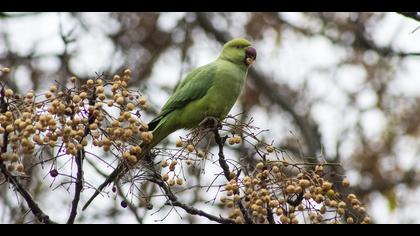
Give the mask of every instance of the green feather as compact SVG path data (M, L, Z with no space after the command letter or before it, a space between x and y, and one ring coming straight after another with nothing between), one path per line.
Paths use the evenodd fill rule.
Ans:
M198 99L202 98L213 84L215 76L216 68L216 64L212 63L198 68L189 73L185 79L178 84L173 95L169 99L166 103L162 108L161 112L149 123L149 129L154 130L159 124L162 119L168 114L173 111L184 107L191 102Z

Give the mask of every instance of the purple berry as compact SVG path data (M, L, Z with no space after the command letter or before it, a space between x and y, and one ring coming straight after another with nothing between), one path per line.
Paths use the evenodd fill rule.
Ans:
M128 205L129 204L125 201L121 201L121 207L126 208Z
M116 192L116 187L114 185L112 188L112 192L116 193L114 192Z
M59 173L57 169L52 169L50 172L50 176L54 178L58 176Z

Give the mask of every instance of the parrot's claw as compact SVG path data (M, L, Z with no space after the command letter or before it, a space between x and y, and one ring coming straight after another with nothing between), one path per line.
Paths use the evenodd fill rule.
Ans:
M210 128L215 129L213 128L218 128L218 129L222 127L221 123L217 118L209 116L210 117L207 117L200 122L199 126L205 127L206 128Z

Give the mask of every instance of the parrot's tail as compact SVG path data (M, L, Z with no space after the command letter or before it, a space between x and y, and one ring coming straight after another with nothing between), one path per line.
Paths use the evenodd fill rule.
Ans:
M125 175L129 169L128 165L122 162L116 167L116 168L96 190L95 192L85 204L82 209L84 211L92 202L102 191L102 190L113 182L117 179L117 177ZM150 153L151 149L157 145L157 144L171 133L175 131L176 130L168 130L164 128L166 126L159 125L153 132L153 138L151 142L149 143L144 143L144 142L139 146L142 148L142 152L137 156L137 159L140 160Z

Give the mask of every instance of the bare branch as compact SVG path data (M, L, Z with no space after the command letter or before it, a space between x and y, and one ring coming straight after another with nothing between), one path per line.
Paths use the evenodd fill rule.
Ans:
M413 19L417 21L420 21L420 16L419 12L396 12L406 17Z
M83 148L82 150L78 151L75 159L77 167L77 172L75 188L75 193L74 198L72 202L72 207L70 215L68 219L67 224L73 224L77 214L77 209L80 198L81 191L83 190L83 161L85 157L85 152ZM94 112L90 112L88 117L88 125L85 126L84 134L81 138L79 142L81 142L90 132L89 124L90 125L95 122L95 117L93 113ZM89 105L93 106L95 105L96 97L96 93L94 89L92 95L92 96L89 100Z
M213 221L224 224L236 224L233 220L215 216L193 207L185 204L178 201L177 197L172 193L171 189L167 186L165 182L161 180L159 175L155 175L154 177L150 179L150 181L155 183L162 188L171 204L171 205L182 208L183 209L188 213L192 215L197 215L205 217L210 220Z
M225 178L229 181L232 179L232 176L225 158L223 150L224 144L226 140L227 137L221 138L219 132L218 128L214 128L215 141L219 148L218 157L219 155L219 163L221 167L223 170ZM248 211L246 210L241 201L239 201L238 204L246 223L248 224L252 224L254 223ZM235 193L235 194L239 194L239 190L238 189Z

